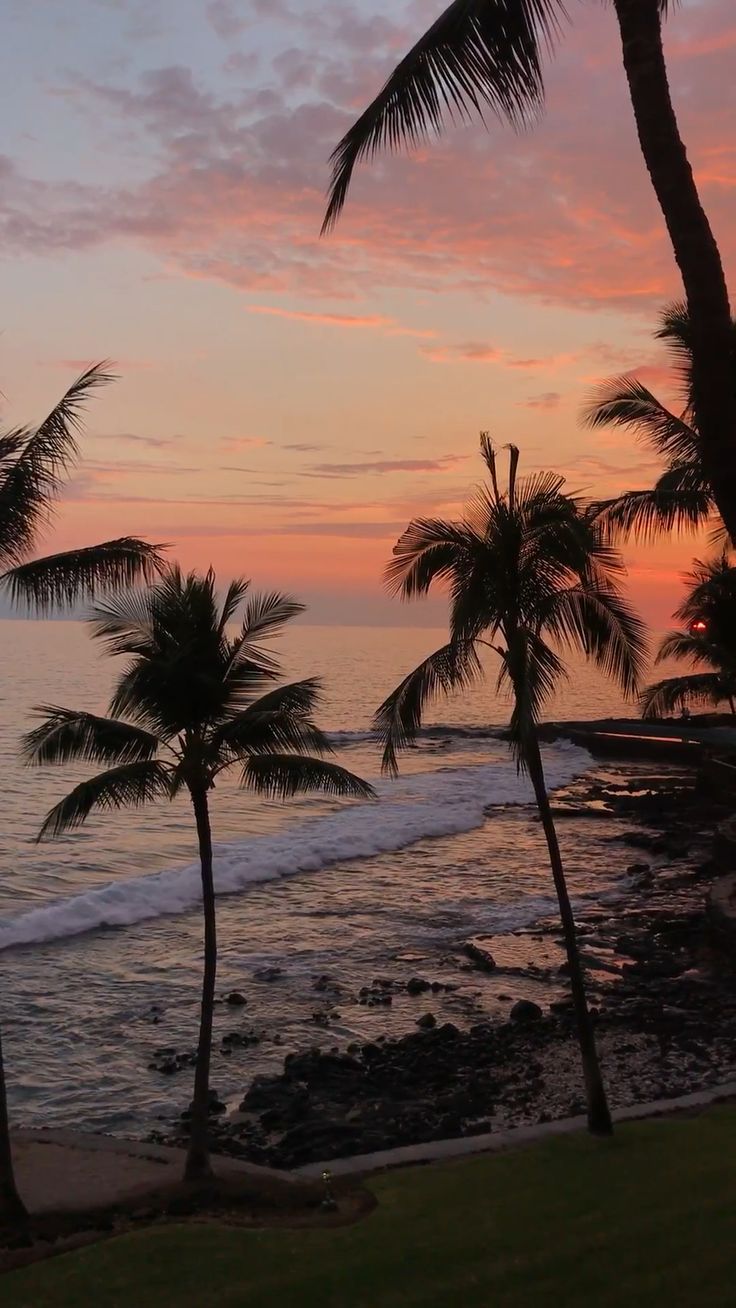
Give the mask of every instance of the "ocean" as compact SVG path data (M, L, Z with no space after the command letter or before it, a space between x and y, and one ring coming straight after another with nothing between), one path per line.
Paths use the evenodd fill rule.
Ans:
M378 803L301 799L285 804L258 801L225 778L212 795L219 938L219 993L240 990L248 1000L241 1010L219 1005L215 1038L234 1028L257 1034L258 1045L214 1060L213 1085L234 1106L255 1072L277 1069L290 1049L337 1045L409 1029L422 1010L410 1001L378 1008L357 998L375 977L436 973L471 936L528 930L556 905L530 790L496 732L508 721L509 704L496 696L494 675L471 695L432 706L420 744L405 756L399 780L381 778L379 751L369 732L372 711L405 673L446 638L442 630L320 627L297 623L279 645L288 679L319 674L325 686L320 723L332 736L339 761L377 785ZM33 705L61 705L103 712L116 668L89 639L83 623L0 621L3 661L1 734L4 822L0 866L0 1018L3 1022L11 1110L17 1123L143 1135L185 1107L192 1092L188 1070L172 1082L151 1066L161 1048L194 1048L202 958L195 828L187 801L94 817L81 831L41 846L33 841L46 810L86 773L77 769L26 769L18 761L18 738L32 723ZM571 892L580 901L621 894L627 857L605 821L560 823ZM548 716L581 719L633 713L614 689L583 663L574 666ZM518 994L535 997L533 969L481 987L463 984L444 1001L457 1022L502 1012ZM549 789L564 788L592 768L586 751L561 743L544 749Z

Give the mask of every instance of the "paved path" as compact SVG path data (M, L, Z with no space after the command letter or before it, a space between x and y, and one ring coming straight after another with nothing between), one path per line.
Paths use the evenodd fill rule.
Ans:
M102 1208L137 1196L143 1200L148 1193L181 1180L185 1155L183 1150L67 1131L19 1131L12 1136L18 1188L31 1212ZM218 1156L213 1162L218 1176L256 1180L269 1187L280 1181L290 1186L299 1185L299 1178L293 1174Z

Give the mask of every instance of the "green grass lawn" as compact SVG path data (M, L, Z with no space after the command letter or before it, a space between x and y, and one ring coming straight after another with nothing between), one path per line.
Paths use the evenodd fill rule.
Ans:
M620 1129L612 1142L597 1142L585 1136L564 1137L536 1147L457 1163L385 1174L372 1182L379 1206L359 1224L329 1230L257 1231L200 1225L160 1228L114 1239L10 1274L0 1280L2 1308L264 1308L409 1308L510 1308L547 1305L563 1308L646 1305L687 1308L736 1303L736 1110L722 1107L702 1117L633 1125Z

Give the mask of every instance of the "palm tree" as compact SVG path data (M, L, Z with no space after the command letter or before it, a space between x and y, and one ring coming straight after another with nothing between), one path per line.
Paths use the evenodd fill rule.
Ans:
M488 108L516 127L534 118L543 102L542 54L556 43L566 17L564 0L453 0L398 65L381 91L341 140L332 155L333 175L323 232L334 226L344 205L356 164L363 158L404 144L414 147L432 132L440 133L447 119L466 119ZM729 533L736 539L736 406L731 363L732 330L728 292L718 247L703 209L672 104L662 42L662 22L677 0L613 0L620 34L623 61L641 149L681 273L692 324L694 409L709 483Z
M627 492L598 506L612 529L625 537L632 534L645 540L673 530L696 530L716 518L716 531L723 532L711 488L705 471L694 411L692 333L687 306L680 301L662 311L656 338L665 341L671 355L673 368L679 379L680 401L677 412L673 412L648 389L641 380L628 373L603 382L591 396L582 412L582 421L591 428L611 427L632 432L663 458L666 467L652 488ZM732 324L732 367L736 360L736 325Z
M684 629L669 632L661 642L656 659L657 664L669 658L686 661L709 670L666 679L645 688L639 700L644 718L655 718L697 704L716 705L727 701L732 713L736 715L736 567L732 566L727 553L710 561L697 561L686 579L689 586L685 599L675 615L684 625Z
M68 474L78 457L77 436L81 433L84 407L94 390L114 379L105 364L95 365L82 374L38 427L19 427L0 434L0 586L14 602L22 602L39 613L87 599L106 589L153 578L161 563L158 548L134 537L118 538L101 544L33 559ZM0 1221L22 1219L26 1214L14 1180L2 1046L0 1033Z
M323 758L331 746L311 718L320 693L316 679L273 686L280 674L279 663L262 643L303 610L301 605L281 594L251 595L247 580L234 580L219 604L214 573L184 575L172 566L152 588L141 594L123 594L97 607L91 619L93 634L104 641L108 654L129 659L116 685L107 717L56 707L42 706L43 722L25 737L24 755L31 764L59 764L76 761L105 765L105 770L76 786L46 817L38 838L53 838L82 825L93 810L131 807L189 792L196 826L201 867L204 926L204 963L200 1025L186 1179L195 1181L211 1175L208 1141L209 1077L217 955L215 897L209 794L222 772L238 766L242 786L263 796L285 799L296 794L318 791L337 796L372 797L371 787L345 769ZM227 628L241 612L239 631L231 636Z
M514 701L509 733L518 766L530 776L544 832L562 921L586 1091L589 1128L595 1133L610 1134L612 1127L587 1001L573 915L546 785L537 729L541 713L566 669L554 646L581 651L631 694L637 686L643 659L643 626L623 600L617 582L623 566L599 522L575 498L563 493L564 480L549 472L517 480L519 451L511 446L508 489L500 490L494 446L484 433L480 446L491 480L477 489L460 522L421 518L412 521L396 545L386 575L389 589L407 601L426 595L434 583L445 583L450 593L450 639L403 680L378 710L375 723L384 743L384 769L396 772L397 751L415 739L426 703L438 694L465 689L482 676L481 653L488 647L501 659L496 688L509 687Z

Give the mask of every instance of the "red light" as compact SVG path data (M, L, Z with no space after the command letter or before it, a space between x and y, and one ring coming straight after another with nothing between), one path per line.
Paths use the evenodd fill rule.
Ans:
M697 633L701 634L707 631L707 623L703 620L696 620L691 625L690 629L693 634Z

